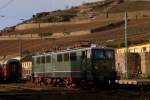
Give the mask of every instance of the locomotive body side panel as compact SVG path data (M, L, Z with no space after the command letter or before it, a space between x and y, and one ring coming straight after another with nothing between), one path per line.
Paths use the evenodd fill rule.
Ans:
M52 52L33 56L33 66L32 70L33 74L33 77L52 78L52 79L59 78L57 79L62 78L60 79L70 78L80 80L91 80L104 81L109 82L109 80L114 80L115 70L114 71L115 65L114 51L113 49L105 48L97 48L91 47L93 48L85 48L69 50Z

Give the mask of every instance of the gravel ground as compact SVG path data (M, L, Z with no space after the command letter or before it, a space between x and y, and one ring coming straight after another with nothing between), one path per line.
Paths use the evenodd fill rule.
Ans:
M39 100L150 100L150 92L136 91L123 90L119 89L115 90L109 89L96 90L92 90L86 89L87 90L75 89L70 89L48 86L43 85L41 86L36 86L35 84L31 83L14 83L12 84L0 84L0 100L34 100L32 99Z

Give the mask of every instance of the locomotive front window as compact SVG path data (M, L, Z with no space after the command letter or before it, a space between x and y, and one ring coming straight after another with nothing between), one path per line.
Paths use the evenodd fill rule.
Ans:
M114 57L114 52L111 50L106 50L105 53L106 59L113 59Z
M97 59L105 59L104 51L102 50L94 50L93 55L94 58Z
M109 50L101 49L97 49L93 50L93 55L94 59L113 59L114 58L114 54L113 50Z

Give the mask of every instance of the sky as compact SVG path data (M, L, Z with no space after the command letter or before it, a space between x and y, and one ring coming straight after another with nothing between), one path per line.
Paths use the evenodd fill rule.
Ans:
M24 20L31 18L33 14L39 13L40 12L44 12L51 11L59 9L65 9L66 6L70 7L73 6L81 5L82 3L86 2L101 1L99 0L0 0L0 29L11 26L15 25L21 22L22 22L22 18Z

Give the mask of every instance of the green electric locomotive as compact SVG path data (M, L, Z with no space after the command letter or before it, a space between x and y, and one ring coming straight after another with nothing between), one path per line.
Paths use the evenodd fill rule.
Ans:
M114 49L105 47L87 47L85 48L78 48L63 50L51 52L49 52L41 54L37 54L33 56L32 76L34 82L40 81L48 84L48 83L65 85L68 86L72 86L72 84L80 84L81 82L90 83L109 83L114 81L116 76L115 73L115 58Z

